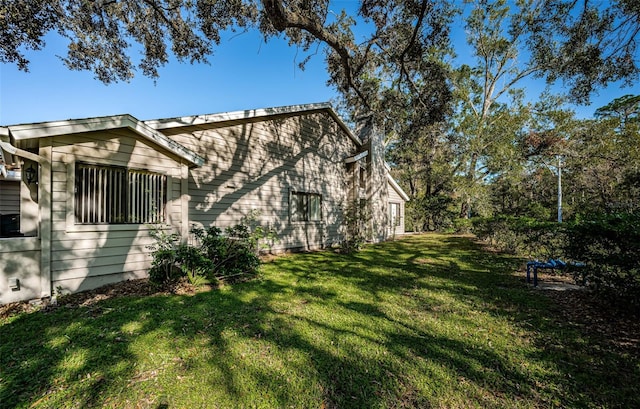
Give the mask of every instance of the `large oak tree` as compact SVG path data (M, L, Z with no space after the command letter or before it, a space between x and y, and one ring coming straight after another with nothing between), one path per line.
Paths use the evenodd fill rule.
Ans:
M0 5L0 62L13 63L26 70L30 64L24 51L43 48L45 35L52 30L69 39L68 52L63 61L72 69L92 70L103 83L130 79L137 67L146 76L158 77L158 68L167 63L171 52L181 61L198 62L206 61L226 31L257 28L267 37L283 34L294 44L304 47L320 42L328 47L327 62L332 81L344 92L356 94L365 107L372 108L371 96L367 94L370 76L363 76L364 71L377 75L380 61L393 62L399 78L409 92L416 92L418 83L411 76L411 70L435 70L427 64L411 67L412 63L421 60L420 54L445 45L450 21L449 2L441 0L361 0L352 16L341 10L333 10L329 0L5 0ZM559 77L571 83L574 97L584 99L597 87L619 79L635 79L638 75L637 39L640 28L640 4L635 0L617 0L605 7L596 0L517 0L518 8L542 11L531 13L510 29L518 31L529 30L527 46L537 64L551 81ZM355 38L353 32L354 24L366 22L372 27L367 37ZM140 61L132 61L133 49L143 52ZM419 101L432 104L436 98L426 99L422 94ZM493 2L479 0L479 5L491 7ZM367 64L374 64L376 68L365 70Z
M360 0L351 13L337 9L327 0L6 0L0 3L0 63L14 63L23 70L28 70L27 50L41 50L48 32L56 32L68 39L68 52L62 59L70 69L89 70L102 82L127 81L138 72L155 79L172 54L181 62L205 62L214 55L216 45L227 32L257 29L268 39L282 35L293 45L309 51L320 44L331 83L342 94L345 106L352 119L364 115L374 119L402 152L395 156L399 165L408 165L406 175L424 175L418 186L424 186L423 194L439 194L450 178L433 177L446 167L440 166L452 151L449 141L434 133L451 111L452 86L458 99L457 137L453 146L459 155L449 171L466 174L462 192L469 198L485 173L513 156L514 140L508 134L517 132L524 119L511 104L522 99L505 100L504 95L518 95L516 86L525 78L535 76L552 81L561 80L569 86L571 97L580 102L587 101L593 91L615 80L635 81L640 71L637 41L640 36L640 3L636 0L614 0L607 4L594 0L483 0L469 1L471 12L465 16L470 43L477 58L476 63L451 70L449 31L460 26L451 2L440 0Z

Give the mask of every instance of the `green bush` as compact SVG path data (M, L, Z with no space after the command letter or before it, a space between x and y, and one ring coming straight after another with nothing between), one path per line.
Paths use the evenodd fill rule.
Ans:
M253 212L242 218L239 224L226 228L223 234L221 229L214 226L204 229L195 227L191 229L195 244L186 244L177 233L169 233L160 229L154 229L151 233L156 242L149 247L152 251L153 260L149 275L152 282L165 286L169 286L184 278L188 279L192 284L197 285L209 280L217 280L234 281L257 274L260 263L259 253L261 249L260 245L263 240L268 239L275 240L274 233L256 225L257 212Z
M616 214L601 214L579 220L567 226L567 233L571 239L566 241L566 253L569 258L583 263L584 267L575 270L576 277L602 294L615 297L617 301L628 303L636 307L640 307L640 215L631 213L618 213Z
M602 214L579 218L568 223L541 222L531 218L506 216L472 219L472 230L475 235L503 251L521 255L530 259L546 260L550 258L560 258L571 263L569 269L578 282L590 287L602 295L612 297L619 303L623 303L634 308L640 308L640 215L632 213L619 213L615 214ZM578 262L581 267L570 267Z
M497 216L488 218L471 218L472 231L476 236L503 251L535 259L559 258L564 256L564 247L566 239L566 232L563 225L554 222L540 221L530 217Z
M488 217L490 218L479 217L471 219L472 227L472 231L476 236L503 251L513 253L517 252L522 240L518 235L516 228L516 218L508 216L501 216L497 217Z
M453 228L456 233L463 234L467 234L472 232L473 230L473 223L471 219L460 218L456 218L453 222Z
M405 213L406 227L407 231L413 231L417 232L428 231L445 231L452 228L457 215L457 212L451 210L453 203L453 199L445 195L426 195L414 198L405 204Z
M368 204L358 200L350 202L345 210L343 224L344 234L340 243L340 247L341 251L348 254L358 252L372 235L370 227L371 213Z
M183 245L180 243L181 239L180 235L176 233L167 233L167 231L157 228L153 228L149 234L155 239L154 245L146 246L150 249L153 260L151 268L149 272L150 281L157 284L163 285L175 282L183 275L178 265L178 248Z

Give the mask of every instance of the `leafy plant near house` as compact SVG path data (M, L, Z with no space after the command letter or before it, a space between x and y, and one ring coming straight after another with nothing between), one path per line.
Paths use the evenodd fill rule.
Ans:
M565 244L567 240L565 226L554 222L541 221L530 217L520 217L501 215L487 218L478 217L471 220L472 232L481 239L486 241L502 251L523 256L534 259L543 259L563 257Z
M151 268L149 272L150 281L159 284L166 284L177 281L181 274L181 270L177 267L178 259L178 248L184 245L180 243L181 239L180 235L176 233L170 233L157 227L151 230L150 234L155 240L155 244L147 246L152 252L151 253L153 259Z
M226 228L224 231L214 225L206 229L194 227L190 231L194 238L194 244L186 244L178 233L168 233L164 230L156 229L151 232L156 242L149 247L152 251L153 262L149 275L152 282L162 285L170 285L185 277L192 285L201 285L207 280L231 280L236 281L241 278L257 274L260 263L259 253L263 248L263 242L276 240L275 232L270 229L266 229L256 223L259 212L253 211L241 219L240 223Z
M191 232L199 244L198 247L205 258L212 263L211 269L216 277L224 277L228 279L248 274L255 274L260 264L259 253L267 245L264 243L276 240L275 232L270 229L266 229L256 223L259 212L253 211L241 219L239 224L225 228L224 233L220 228L213 226L206 229L198 228L193 228Z
M366 242L367 238L371 236L370 222L371 218L371 214L368 203L355 200L349 203L345 211L343 224L345 233L341 245L341 251L347 254L359 251Z

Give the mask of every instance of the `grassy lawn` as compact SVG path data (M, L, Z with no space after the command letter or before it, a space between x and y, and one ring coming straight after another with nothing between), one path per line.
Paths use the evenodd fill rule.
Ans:
M255 407L279 408L504 407L640 407L640 358L628 351L607 347L607 340L592 336L577 326L557 319L557 306L540 292L527 288L521 277L513 274L521 260L484 251L468 238L442 235L422 235L368 247L356 255L343 255L327 252L283 256L264 265L261 279L188 296L170 295L113 298L89 306L18 315L0 321L0 407L49 408L83 407L218 408Z

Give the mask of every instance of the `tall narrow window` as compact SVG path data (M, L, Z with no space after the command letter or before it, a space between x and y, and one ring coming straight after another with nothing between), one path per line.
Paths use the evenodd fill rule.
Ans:
M305 217L306 211L306 195L297 192L293 192L291 196L290 213L291 221L303 221L307 218Z
M390 203L390 216L392 224L395 227L400 226L401 219L400 204L396 203Z
M366 189L367 185L366 186L367 176L367 171L365 167L361 165L357 168L359 169L358 173L359 181L359 188L362 189Z
M77 224L127 224L160 223L165 221L165 210L167 199L167 176L147 171L128 169L123 167L77 164L75 182L75 219Z
M322 195L318 194L302 192L292 192L291 196L290 215L291 221L322 221Z

